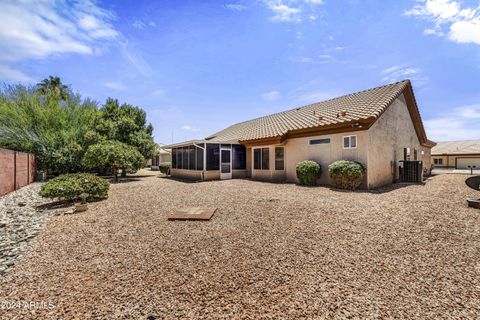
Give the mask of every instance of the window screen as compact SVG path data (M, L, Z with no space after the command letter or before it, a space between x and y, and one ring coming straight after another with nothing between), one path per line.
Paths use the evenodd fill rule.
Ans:
M206 169L209 170L219 170L219 149L220 149L218 144L208 144L206 145L207 151L207 160Z
M311 145L325 144L329 144L330 142L330 138L325 138L327 139L320 139L310 140L309 143Z
M261 149L254 149L254 169L258 170L261 169Z
M269 148L262 148L262 170L268 170L269 168Z
M282 147L276 147L275 150L275 170L284 170L284 148Z
M246 148L242 145L234 145L232 146L233 152L233 161L232 165L233 169L240 170L245 170L246 168Z

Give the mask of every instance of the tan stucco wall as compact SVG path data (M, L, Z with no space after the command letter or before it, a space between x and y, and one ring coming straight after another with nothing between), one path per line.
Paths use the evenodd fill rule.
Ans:
M403 95L396 100L374 124L370 129L366 130L326 135L313 136L301 138L288 139L281 146L285 146L285 172L274 172L274 151L275 145L265 146L270 148L270 170L252 170L251 174L253 179L276 181L284 179L289 182L297 182L295 166L299 162L305 160L314 160L322 165L322 173L319 184L329 184L328 165L338 160L355 160L366 166L367 172L362 188L375 188L392 183L398 178L398 171L399 161L403 159L403 148L410 148L411 160L414 156L414 149L418 150L417 159L423 161L425 167L430 167L430 153L431 149L421 146L403 96ZM357 135L357 149L343 149L343 136ZM309 145L309 140L330 138L330 144ZM253 161L253 154L250 149L248 161Z
M253 154L252 150L255 148L248 148L247 151L247 155L251 158L247 160L251 161L250 162L251 174L251 178L257 180L265 181L280 182L285 181L285 177L286 175L285 170L275 170L275 147L277 146L282 147L286 147L283 145L267 145L260 148L269 148L269 170L263 170L253 169ZM286 148L285 151L286 153Z
M418 160L422 160L425 166L430 166L430 153L431 149L421 146L403 96L401 94L373 125L368 131L368 166L367 179L369 188L374 188L391 183L398 178L398 171L399 161L403 159L403 148L410 148L411 158L413 161L414 149L418 149Z
M338 160L350 160L357 161L365 165L367 161L367 143L368 135L366 130L349 133L340 133L328 135L315 136L291 139L287 140L285 145L286 147L285 153L286 163L286 177L288 182L298 182L296 175L296 166L298 162L305 160L313 160L319 163L322 168L322 174L319 180L319 184L329 184L330 180L328 173L328 165ZM343 137L349 135L357 135L357 148L353 149L343 149ZM326 144L310 145L308 141L318 139L325 139L330 138L330 143Z

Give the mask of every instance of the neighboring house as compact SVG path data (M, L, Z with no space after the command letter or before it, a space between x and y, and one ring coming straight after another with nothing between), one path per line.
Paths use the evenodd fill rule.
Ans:
M467 140L465 141L457 141L439 142L432 150L432 164L437 168L471 169L469 167L475 166L475 168L480 169L480 140Z
M323 172L319 182L323 184L329 184L328 165L340 159L360 161L367 169L363 188L373 188L392 183L399 178L399 167L404 157L411 160L420 160L430 168L430 148L436 144L427 139L410 81L406 80L395 83L347 95L337 98L235 124L202 140L195 140L169 145L172 150L172 176L202 180L240 178L250 178L259 180L297 182L295 166L302 160L314 160L321 164Z
M152 169L158 169L159 164L167 162L171 162L171 150L167 148L164 148L164 144L160 143L156 145L155 156L151 159L148 160L147 165L152 167Z

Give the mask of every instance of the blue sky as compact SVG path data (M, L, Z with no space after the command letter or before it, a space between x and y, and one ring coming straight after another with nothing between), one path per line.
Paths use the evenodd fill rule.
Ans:
M233 123L407 78L411 79L429 138L438 141L461 139L480 139L480 1L429 0L425 1L321 0L181 1L42 1L33 2L1 0L0 6L0 82L34 84L50 75L56 75L83 95L104 102L107 97L114 97L145 109L155 128L155 141L166 143L204 137Z

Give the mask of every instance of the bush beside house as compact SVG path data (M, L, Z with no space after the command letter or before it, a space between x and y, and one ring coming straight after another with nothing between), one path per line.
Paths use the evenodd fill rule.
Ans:
M296 165L296 174L300 184L303 185L312 186L316 185L317 180L321 175L321 166L317 162L309 160L305 160L300 162Z
M72 201L80 199L85 194L87 200L98 200L108 198L109 183L103 179L94 175L85 173L76 173L74 174L69 174L61 175L49 181L41 186L40 195L44 197L53 198L59 198L63 200Z
M363 180L366 171L364 166L360 163L353 161L343 160L339 160L329 165L329 175L331 179L334 186L338 188L354 190L360 186Z
M163 162L165 163L160 163L159 165L159 169L161 173L168 175L170 174L171 164L170 162Z

